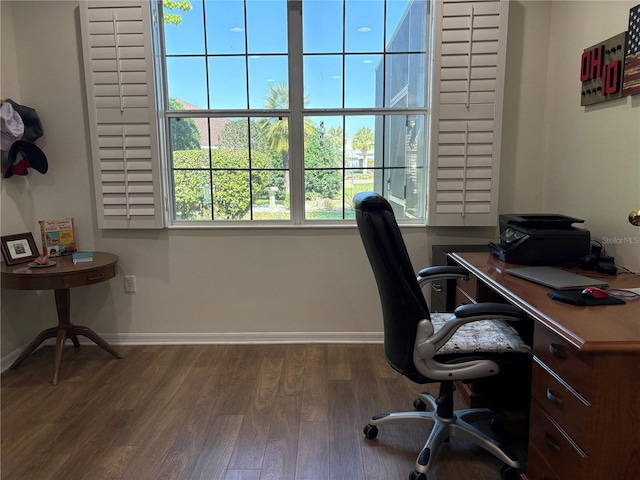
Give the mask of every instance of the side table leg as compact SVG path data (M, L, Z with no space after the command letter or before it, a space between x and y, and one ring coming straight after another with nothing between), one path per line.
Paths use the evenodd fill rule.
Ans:
M49 338L55 337L57 333L57 327L52 327L43 331L39 334L35 338L23 351L10 367L12 369L16 368L45 340Z
M83 326L73 325L72 330L73 334L82 335L88 338L119 360L123 357L115 351L105 340L96 333L87 327Z
M55 297L56 308L58 316L57 338L54 355L54 371L52 383L54 385L58 384L62 361L65 340L71 331L70 316L70 288L65 289L56 289L54 293Z
M55 289L55 295L56 307L58 315L58 321L57 334L57 338L54 356L54 368L53 385L57 385L59 378L65 341L67 337L71 338L75 348L80 346L76 335L84 335L105 350L117 358L122 358L112 347L97 334L87 327L74 325L70 324L70 289Z
M62 361L63 354L64 350L64 345L67 335L67 328L59 328L57 331L57 336L54 357L54 371L52 383L54 386L58 384Z

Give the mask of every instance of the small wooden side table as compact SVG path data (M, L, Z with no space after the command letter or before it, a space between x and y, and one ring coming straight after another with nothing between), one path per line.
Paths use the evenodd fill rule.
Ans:
M65 339L70 338L77 349L80 345L77 336L82 335L88 338L115 357L122 358L108 343L92 330L85 326L75 325L70 322L70 289L74 287L89 285L101 282L116 277L118 257L113 254L102 252L94 252L94 261L90 262L74 264L70 256L58 257L51 258L57 265L44 268L29 268L26 263L10 266L3 263L1 269L1 276L2 288L21 290L54 290L56 306L58 317L58 326L46 329L39 333L9 368L15 369L46 339L56 337L56 342L54 356L54 369L52 385L58 384L62 361Z

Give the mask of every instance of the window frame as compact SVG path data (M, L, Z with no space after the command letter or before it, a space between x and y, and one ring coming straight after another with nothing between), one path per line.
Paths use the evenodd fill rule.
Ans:
M289 108L276 110L260 109L222 109L170 110L167 77L167 68L162 1L158 1L154 14L156 19L153 40L154 57L156 65L156 79L160 140L160 154L165 222L168 228L322 228L356 227L355 219L316 220L305 218L305 180L303 119L310 116L356 116L423 115L425 120L423 140L422 190L421 194L424 198L423 215L420 219L398 218L398 223L404 226L423 227L427 224L429 187L430 125L431 60L433 36L434 14L433 0L427 0L427 21L425 63L427 74L424 79L425 107L323 108L305 108L303 104L304 93L303 76L304 59L302 41L303 35L302 0L287 0ZM176 204L169 132L171 118L198 118L288 117L289 129L289 167L291 207L289 220L176 220L175 215ZM344 172L349 169L343 163L339 170ZM341 56L349 53L342 51ZM342 189L345 184L343 176Z

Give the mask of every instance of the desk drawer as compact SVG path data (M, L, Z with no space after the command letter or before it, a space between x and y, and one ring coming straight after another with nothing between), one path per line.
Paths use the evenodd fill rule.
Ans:
M591 453L595 408L577 395L539 363L538 359L534 358L532 372L531 395L538 403L586 453Z
M543 410L536 401L532 399L530 415L530 430L529 439L531 444L543 458L552 471L557 473L558 477L564 480L584 479L589 478L585 474L588 470L588 458Z
M456 308L461 305L467 305L476 303L475 299L469 295L469 294L458 287L456 287L455 292L455 306Z
M595 376L593 355L581 353L574 347L547 328L536 322L534 329L534 338L533 353L539 359L559 377L586 399L593 401Z
M468 297L474 300L474 303L477 299L478 285L478 280L475 276L470 274L467 279L457 279L456 284L457 288L466 293Z
M97 283L116 277L116 265L110 265L105 267L88 270L81 270L75 273L67 273L63 279L63 288L69 288Z
M528 463L526 475L528 480L560 480L560 479L547 463L546 461L533 445L529 443L528 458Z

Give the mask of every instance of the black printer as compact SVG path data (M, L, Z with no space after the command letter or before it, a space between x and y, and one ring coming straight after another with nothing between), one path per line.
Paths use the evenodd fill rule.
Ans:
M591 239L589 230L571 226L575 223L584 223L584 220L557 214L504 214L499 216L500 228L499 244L489 242L490 252L504 262L527 265L554 265L575 262L590 252Z

